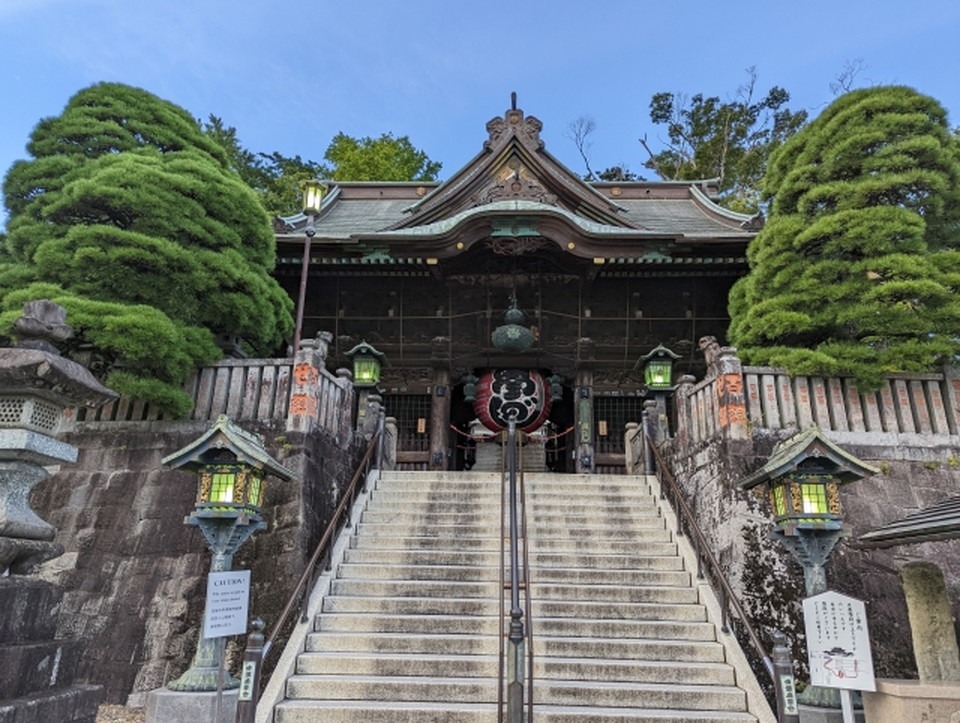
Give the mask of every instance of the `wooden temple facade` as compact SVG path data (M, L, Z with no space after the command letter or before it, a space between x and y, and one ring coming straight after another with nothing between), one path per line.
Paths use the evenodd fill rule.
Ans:
M385 355L379 390L389 415L397 418L400 437L398 462L409 469L464 469L474 464L478 425L474 390L508 369L537 377L549 408L538 428L546 465L557 471L612 471L623 466L623 426L639 419L645 393L642 358L661 343L678 355L674 373L704 376L697 341L706 335L724 339L728 323L727 295L732 283L746 272L745 247L756 231L758 220L723 209L712 200L718 189L713 181L586 183L547 152L540 138L541 122L515 108L488 122L481 152L443 183L331 183L318 215L283 218L277 224L278 277L295 300L305 278L302 337L331 332L329 365L350 366L345 354L363 340ZM494 344L494 334L513 305L521 312L528 346Z

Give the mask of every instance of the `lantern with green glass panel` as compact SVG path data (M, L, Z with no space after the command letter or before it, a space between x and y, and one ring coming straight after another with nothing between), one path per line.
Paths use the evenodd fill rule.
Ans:
M194 517L233 517L242 516L259 520L265 490L264 477L268 474L287 480L292 479L294 474L273 459L264 448L262 438L247 432L236 425L225 415L221 415L210 430L186 447L163 459L164 463L174 468L190 469L197 473L197 489Z
M876 469L854 457L824 437L818 428L812 427L780 443L764 466L739 483L742 489L751 489L760 485L767 485L774 521L778 530L788 536L807 530L841 530L843 519L839 488L843 484L877 473Z
M673 363L679 356L661 344L639 359L644 364L644 380L648 389L655 390L668 390L672 388Z
M371 345L364 341L346 352L346 356L351 359L353 367L353 382L355 387L376 387L380 380L381 365L384 354Z

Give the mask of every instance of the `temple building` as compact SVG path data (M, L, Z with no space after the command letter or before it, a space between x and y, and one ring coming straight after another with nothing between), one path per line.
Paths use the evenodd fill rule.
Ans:
M542 465L557 471L623 471L624 424L639 420L645 395L644 360L656 349L664 347L675 361L673 375L705 373L697 341L706 335L724 339L728 325L727 296L732 283L746 272L745 248L762 221L718 206L716 181L652 182L585 182L548 152L540 137L541 121L514 107L486 124L487 137L479 153L445 182L330 182L318 210L277 220L278 277L298 305L298 343L323 331L331 332L330 361L348 366L348 355L363 343L382 353L382 371L377 388L399 428L398 462L404 469L466 469L476 463L476 433L492 433L510 419L542 439Z

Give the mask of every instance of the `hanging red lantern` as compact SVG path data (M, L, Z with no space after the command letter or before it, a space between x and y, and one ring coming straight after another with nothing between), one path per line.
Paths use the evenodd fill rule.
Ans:
M506 369L486 372L476 384L476 396L473 407L476 415L483 425L494 432L507 429L511 420L515 422L518 429L528 433L536 430L547 420L551 406L551 398L543 378L538 372L531 370Z

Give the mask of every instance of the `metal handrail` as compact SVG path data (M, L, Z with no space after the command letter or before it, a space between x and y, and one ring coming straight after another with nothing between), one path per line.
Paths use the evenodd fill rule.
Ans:
M299 604L301 609L301 622L307 622L307 600L316 576L317 563L326 552L325 569L330 570L331 543L341 528L341 522L345 522L344 527L349 527L350 523L348 515L344 521L345 514L356 499L361 490L365 490L366 479L370 470L379 464L380 440L383 435L383 422L381 414L381 420L377 430L371 439L337 508L333 514L305 569L301 575L284 608L263 646L262 661L265 661L276 640L295 607ZM359 485L362 479L365 485Z
M526 582L526 572L529 568L527 546L524 545L523 583L521 580L520 551L520 535L526 536L526 517L522 502L525 498L522 476L522 465L518 463L519 440L515 423L510 421L501 464L501 582L506 577L505 538L509 538L510 579L509 585L503 584L503 589L510 589L510 621L508 635L504 635L505 608L503 592L500 596L498 686L498 721L504 721L503 700L504 687L507 693L507 723L523 723L524 687L526 687L528 721L532 723L533 697L532 644L528 625L524 625L524 618L531 621L531 606L528 586ZM509 534L504 529L504 511L509 511ZM520 603L521 586L527 589L524 608ZM524 663L526 657L527 686L520 670ZM509 656L505 669L505 660Z
M728 617L730 607L743 627L755 652L761 659L771 679L771 684L776 687L776 679L772 659L766 651L717 560L711 551L706 539L676 480L650 436L644 432L644 442L645 450L651 453L661 485L661 497L665 488L669 488L672 498L671 502L676 513L678 527L677 534L681 536L686 534L693 544L697 559L697 579L704 579L704 560L708 569L710 583L715 589L719 587L721 607L721 630L725 633L729 633Z

